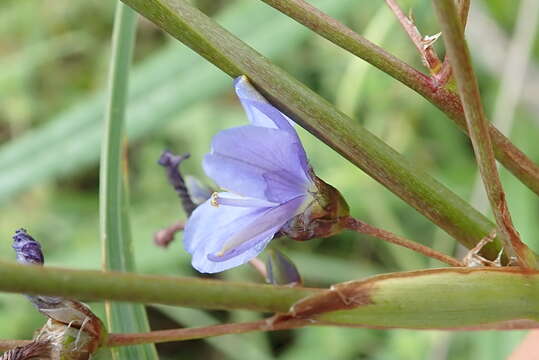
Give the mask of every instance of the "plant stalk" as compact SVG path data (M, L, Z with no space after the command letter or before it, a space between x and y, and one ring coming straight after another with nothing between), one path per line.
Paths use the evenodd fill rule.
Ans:
M489 124L484 112L477 82L471 63L470 53L464 38L463 28L455 2L451 0L434 0L433 2L443 33L444 41L462 102L469 132L481 176L500 232L505 243L505 249L511 257L516 256L518 264L524 267L535 268L535 258L525 244L521 241L518 233L514 227L499 176L489 131Z
M271 331L282 330L303 327L312 323L302 319L284 321L273 324L272 318L251 322L224 324L215 325L204 327L154 331L146 333L126 334L110 334L106 346L112 347L117 346L124 346L142 344L190 340L230 334L238 334L256 331Z
M451 266L462 267L466 266L463 262L450 256L446 255L428 247L397 235L390 232L376 227L354 218L350 217L343 219L342 223L345 228L363 234L369 235L374 237L409 249L434 259L438 260Z

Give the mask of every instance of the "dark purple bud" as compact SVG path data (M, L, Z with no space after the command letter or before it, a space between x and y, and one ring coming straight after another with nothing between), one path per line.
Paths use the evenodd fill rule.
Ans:
M15 232L15 234L13 237L13 242L12 247L16 253L17 262L23 264L44 265L44 259L40 244L33 237L28 234L26 230L21 228Z
M274 249L269 249L266 265L267 275L267 282L276 285L302 284L302 280L297 268L291 259L278 250Z
M188 217L189 217L197 206L192 200L183 177L181 174L179 167L182 161L190 157L190 154L187 153L180 156L175 155L169 151L164 151L159 160L158 163L167 169L167 175L170 183L178 194L180 198L182 206Z

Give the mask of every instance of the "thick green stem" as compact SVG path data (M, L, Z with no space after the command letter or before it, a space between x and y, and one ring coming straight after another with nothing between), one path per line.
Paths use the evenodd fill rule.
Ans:
M499 229L506 244L505 249L510 256L516 256L520 265L528 267L535 267L535 258L521 241L519 236L513 225L497 169L489 131L489 124L484 112L477 82L472 66L469 50L465 42L463 28L455 2L451 0L434 0L433 2L442 28L443 36L447 51L464 109L467 125L481 176Z
M322 325L332 323L342 326L395 327L422 329L505 328L510 325L514 328L537 327L539 316L539 272L512 268L452 268L385 274L358 281L351 281L335 285L330 289L320 289L252 284L172 277L146 276L123 273L107 273L96 271L82 271L54 268L42 268L0 262L0 291L61 296L91 300L109 300L166 304L211 309L240 309L281 313L282 320L320 320ZM278 319L270 325L279 324Z
M30 294L53 295L89 300L113 300L127 302L160 304L212 309L246 309L264 312L286 312L293 303L303 297L320 291L319 289L282 287L276 286L218 281L189 278L137 275L130 273L94 271L81 271L50 267L43 268L0 262L0 291Z
M457 94L449 89L440 86L429 78L356 33L338 21L330 17L303 0L262 0L330 41L373 65L415 91L441 110L458 125L461 130L467 133L467 128L461 103ZM495 146L495 154L498 160L521 181L539 196L539 167L493 126L489 126L490 135ZM463 0L462 17L466 16L469 3L467 0ZM449 68L447 65L441 78L449 76ZM128 3L136 0L124 0Z
M128 4L233 77L245 74L256 87L274 104L298 123L407 202L470 249L481 239L489 234L495 226L490 221L457 196L418 167L408 161L379 139L281 69L271 63L261 55L221 27L184 0L123 0ZM483 248L483 255L490 258L495 258L500 248L500 243L496 241Z

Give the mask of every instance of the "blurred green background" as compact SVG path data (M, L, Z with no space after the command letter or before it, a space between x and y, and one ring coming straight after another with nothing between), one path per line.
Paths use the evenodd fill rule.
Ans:
M98 161L115 1L71 1L3 0L0 4L0 208L0 259L12 261L11 236L18 227L25 227L42 242L48 264L83 269L101 268L98 217ZM181 237L167 250L153 246L152 233L184 217L177 199L156 162L163 148L193 154L182 168L206 181L199 162L209 148L211 137L221 129L246 123L246 118L232 92L230 79L144 19L140 20L130 90L128 117L131 211L137 268L142 273L196 276L182 247ZM442 113L405 87L260 2L251 0L204 0L196 3L225 27L298 78L425 169L465 199L471 198L476 171L468 140ZM310 328L276 333L238 335L157 346L163 359L504 359L523 336L523 332L454 333L433 331ZM298 129L316 173L344 193L354 215L373 224L446 252L457 253L456 243L422 216L309 134ZM308 286L322 286L379 273L441 265L406 250L355 234L346 233L332 238L301 243L280 240L272 242L296 262ZM491 0L486 4L475 0L469 30L470 41L487 113L493 116L508 41L518 21L518 1ZM310 1L414 66L422 68L419 57L383 1L314 0ZM534 160L539 160L537 100L532 91L539 83L535 65L539 52L535 42L523 96L513 122L508 125L512 140ZM536 196L502 169L502 176L515 223L524 240L535 250L539 250L538 202ZM259 315L248 312L213 312L167 307L148 307L153 330L252 319ZM0 338L30 338L44 320L21 295L0 294ZM429 0L399 1L405 11L412 6L414 17L424 35L439 32ZM219 275L226 280L263 281L247 265ZM91 304L98 314L103 315L101 304ZM491 19L489 24L474 21L480 18ZM501 49L493 50L488 44L499 44Z

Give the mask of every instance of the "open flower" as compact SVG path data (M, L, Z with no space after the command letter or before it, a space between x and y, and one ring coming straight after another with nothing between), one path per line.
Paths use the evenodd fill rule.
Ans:
M317 178L308 164L307 156L290 120L261 96L243 75L235 80L235 90L252 124L222 131L213 138L211 152L206 155L203 164L205 172L226 192L214 193L210 199L198 206L189 218L185 228L184 245L187 251L193 255L192 264L200 272L213 273L225 270L245 263L260 253L277 233L303 240L316 236L327 236L335 232L337 222L331 219L347 211L347 207L337 191ZM312 227L314 218L322 221L315 221L318 225Z

